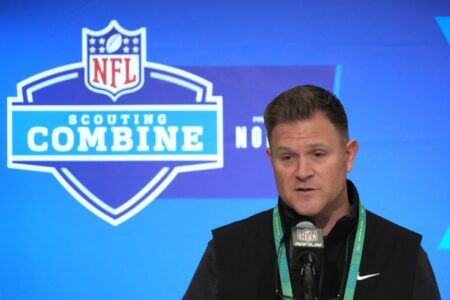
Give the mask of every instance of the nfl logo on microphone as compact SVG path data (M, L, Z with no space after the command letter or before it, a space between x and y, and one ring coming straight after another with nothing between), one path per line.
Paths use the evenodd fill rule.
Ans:
M318 241L318 235L317 230L303 229L297 229L297 237L299 240L309 242L313 242Z
M115 226L122 223L138 213L161 194L179 174L223 168L223 120L222 97L213 94L213 84L204 78L174 67L146 61L146 29L126 30L114 20L106 27L97 31L86 28L82 29L82 62L69 64L48 70L21 81L17 86L17 97L8 97L7 118L7 159L9 168L50 173L79 202L98 217Z

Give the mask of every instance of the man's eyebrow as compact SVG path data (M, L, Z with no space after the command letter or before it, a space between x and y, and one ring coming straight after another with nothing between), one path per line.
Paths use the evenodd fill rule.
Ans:
M275 148L274 147L273 151L284 151L288 152L292 151L292 149L288 147L283 146L279 146Z
M311 149L312 148L324 148L328 149L329 147L330 146L324 143L318 142L320 143L316 143L310 144L305 146L305 148ZM273 151L293 151L292 148L291 148L284 146L279 146L275 148L274 147Z
M329 148L329 146L327 144L323 143L313 143L315 144L311 144L306 147L313 148Z

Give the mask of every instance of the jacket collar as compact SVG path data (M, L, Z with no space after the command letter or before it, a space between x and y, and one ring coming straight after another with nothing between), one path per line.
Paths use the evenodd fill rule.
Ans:
M359 210L359 195L357 190L354 184L349 180L347 180L347 190L349 202L351 206L351 210L349 214L339 219L331 231L327 238L327 242L332 242L336 238L339 240L342 236L346 236L356 228L357 222L357 218ZM282 224L285 229L289 229L297 224L302 221L312 221L308 217L301 215L296 212L291 208L279 197L278 200L278 205L280 213Z

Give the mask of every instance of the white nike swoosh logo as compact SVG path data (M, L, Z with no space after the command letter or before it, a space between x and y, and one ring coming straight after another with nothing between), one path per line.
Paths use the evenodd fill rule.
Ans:
M380 273L371 274L362 276L358 273L357 278L357 280L363 280L376 276L380 275Z

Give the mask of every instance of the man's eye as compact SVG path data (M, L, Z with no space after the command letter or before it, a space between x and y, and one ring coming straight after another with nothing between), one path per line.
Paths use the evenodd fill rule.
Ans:
M321 151L315 151L317 152L313 152L313 156L316 158L321 158L325 156L325 153Z
M287 161L292 159L292 155L283 155L281 158L282 160Z

